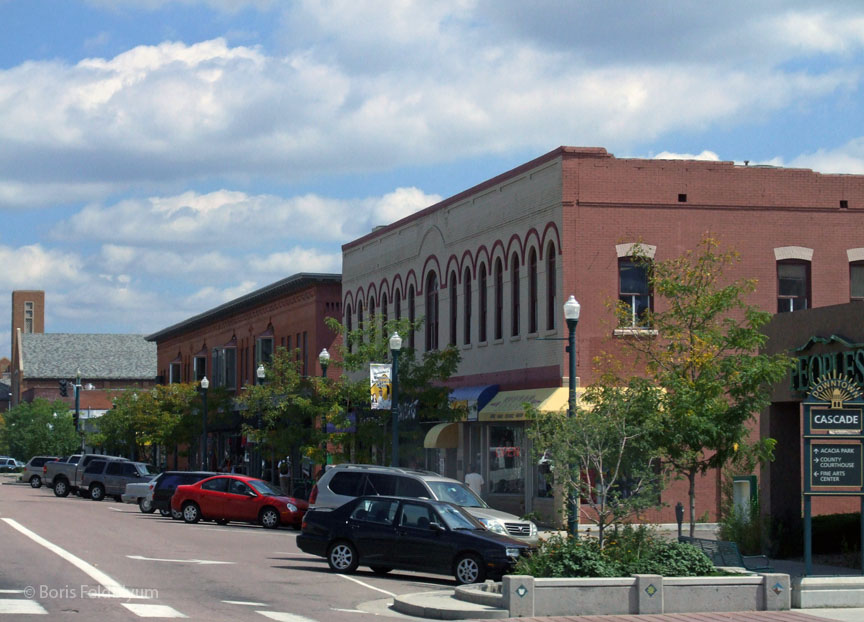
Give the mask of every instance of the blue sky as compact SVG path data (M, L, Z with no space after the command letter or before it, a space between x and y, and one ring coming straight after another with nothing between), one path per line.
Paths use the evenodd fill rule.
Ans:
M820 171L864 174L864 2L775 0L710 3L696 1L406 0L0 0L0 317L8 317L12 289L45 289L48 332L152 332L296 272L340 272L342 244L561 145L604 147L618 157L695 157L810 168ZM9 356L9 333L0 332L0 356Z

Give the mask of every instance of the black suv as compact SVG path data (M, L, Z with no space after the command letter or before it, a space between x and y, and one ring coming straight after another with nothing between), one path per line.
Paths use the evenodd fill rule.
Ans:
M180 514L173 515L171 508L171 499L177 487L181 485L190 485L202 480L219 474L220 473L205 471L164 471L155 481L152 496L152 508L159 510L160 514L165 517L171 516L177 519L183 518Z

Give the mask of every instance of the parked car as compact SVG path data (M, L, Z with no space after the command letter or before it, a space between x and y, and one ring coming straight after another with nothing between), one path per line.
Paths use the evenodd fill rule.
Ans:
M82 478L86 469L93 460L116 461L126 461L126 458L96 454L71 455L68 462L49 462L44 465L43 472L43 479L47 485L52 487L56 496L65 498L70 492L86 494L87 488L81 485Z
M28 482L32 488L40 488L43 482L42 478L43 468L46 462L54 461L59 458L51 456L34 456L25 464L18 478L18 482Z
M178 486L172 498L171 504L172 510L181 512L184 520L189 523L195 523L202 519L211 519L222 525L232 521L260 523L265 528L274 529L282 525L289 525L296 529L300 528L303 516L309 506L306 501L284 496L278 488L263 480L241 475L220 475L199 481L195 484Z
M97 460L91 461L85 469L79 484L80 488L87 491L91 499L95 501L101 501L107 496L113 497L119 501L129 482L137 482L148 481L154 476L152 465L120 459Z
M533 522L491 507L462 482L430 471L372 465L340 464L327 469L313 489L309 501L310 507L338 507L356 497L367 495L381 495L433 499L455 503L464 508L491 531L518 539L531 546L537 546L539 540L537 528Z
M171 500L177 487L181 485L189 485L219 474L211 471L165 471L156 479L151 498L152 507L165 517L171 517L177 520L182 519L180 511L173 512L171 508Z
M458 584L481 583L488 577L497 578L509 571L518 558L531 548L524 543L505 535L489 531L466 510L455 504L441 501L379 496L365 496L353 500L334 510L314 508L307 512L297 543L300 549L309 554L325 557L333 572L352 573L360 564L368 566L377 574L384 574L395 568L440 574L453 574Z
M18 461L13 458L9 457L0 457L0 473L6 473L17 472L19 468Z
M138 504L139 508L142 513L153 513L155 509L152 502L152 495L156 480L161 476L154 474L151 478L145 481L140 481L127 483L125 490L121 495L121 501L124 503L133 503Z

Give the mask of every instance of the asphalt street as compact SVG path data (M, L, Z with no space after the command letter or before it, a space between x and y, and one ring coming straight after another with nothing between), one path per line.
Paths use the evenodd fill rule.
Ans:
M194 620L264 620L345 622L386 618L407 618L387 608L392 595L450 588L455 584L450 577L397 572L382 578L363 568L349 576L332 573L323 559L305 555L296 546L296 532L288 528L266 530L259 526L236 524L221 526L208 522L191 525L152 514L141 514L137 507L108 500L97 502L73 496L58 499L49 488L33 489L26 485L11 485L8 476L0 479L0 555L0 620L33 620L32 615L48 614L51 620L130 620L142 617L184 617Z

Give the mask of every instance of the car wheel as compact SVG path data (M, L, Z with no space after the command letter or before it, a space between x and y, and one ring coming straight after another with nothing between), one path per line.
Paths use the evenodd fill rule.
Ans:
M30 478L29 482L31 487L35 489L39 489L42 485L42 481L40 476L36 475L35 475Z
M155 508L152 505L152 501L145 499L140 499L138 505L139 509L142 513L151 514L155 512Z
M476 554L467 553L459 556L454 565L454 574L458 584L463 584L484 583L486 576L486 570L480 558Z
M182 509L182 515L185 522L190 523L197 523L201 518L200 510L198 506L193 502L187 502Z
M179 520L183 519L183 515L181 511L179 511L171 509L170 511L170 515L173 521L174 520Z
M66 497L69 495L70 491L67 481L61 479L54 482L54 492L55 496L60 497Z
M272 508L266 508L261 512L260 521L263 527L267 529L277 529L280 523L280 517L278 512Z
M105 492L104 487L100 484L95 484L90 487L89 494L90 498L95 501L99 501L103 500L105 496Z
M161 516L166 517L172 516L172 510L162 509L159 510Z
M219 525L227 525L229 522L229 520L224 518L219 518L221 519L216 519L215 522Z
M380 575L384 575L390 572L392 569L391 567L383 566L370 566L371 570L376 574Z
M353 573L356 569L359 563L358 555L356 549L350 542L344 541L340 541L331 545L328 551L327 558L331 570L341 573Z

